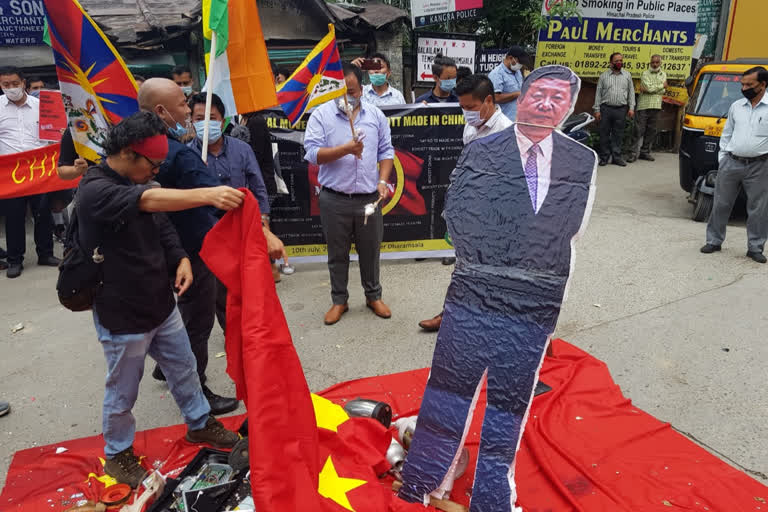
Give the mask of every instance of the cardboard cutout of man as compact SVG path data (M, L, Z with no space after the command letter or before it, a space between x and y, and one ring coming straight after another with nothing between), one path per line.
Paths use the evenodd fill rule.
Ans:
M595 152L555 130L574 108L581 82L571 70L562 66L544 66L531 73L524 81L518 103L517 123L501 132L470 142L462 152L446 196L445 218L456 250L457 262L446 298L445 311L415 432L403 472L403 486L398 496L409 501L426 503L430 494L444 498L471 422L472 415L483 381L487 378L487 403L470 506L470 512L498 512L515 510L514 463L547 344L554 331L572 267L572 243L583 232L591 209L597 160Z

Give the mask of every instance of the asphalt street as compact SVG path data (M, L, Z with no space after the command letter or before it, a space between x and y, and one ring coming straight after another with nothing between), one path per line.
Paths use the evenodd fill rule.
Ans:
M768 267L746 259L746 236L743 219L732 220L723 252L704 256L697 251L704 242L704 225L690 220L691 209L677 183L677 155L663 153L654 163L638 162L624 168L610 166L598 168L597 196L587 232L577 245L576 267L556 334L604 361L626 396L639 407L687 434L717 455L761 481L768 482L768 394L765 390L768 356ZM0 487L3 483L12 457L17 450L100 433L105 365L89 313L71 313L59 305L55 293L56 269L36 266L30 228L27 266L21 278L10 280L0 275L0 400L11 401L12 413L0 419ZM319 390L344 380L429 366L436 335L420 332L416 322L439 312L452 269L435 260L408 260L382 262L383 299L392 307L392 319L377 319L365 306L356 263L350 271L350 310L336 326L323 326L322 317L330 304L328 271L323 264L297 265L297 272L276 285L311 390ZM166 386L149 377L153 362L149 361L135 411L139 430L182 422ZM231 394L235 391L225 372L223 333L216 325L210 344L209 386L218 393Z

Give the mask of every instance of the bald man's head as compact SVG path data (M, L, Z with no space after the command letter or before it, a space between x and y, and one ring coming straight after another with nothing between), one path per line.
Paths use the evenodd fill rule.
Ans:
M182 90L176 83L171 80L163 78L150 78L143 83L139 89L138 94L138 100L140 109L156 113L169 127L175 127L178 122L180 125L185 126L190 115L190 110L186 102L186 98Z

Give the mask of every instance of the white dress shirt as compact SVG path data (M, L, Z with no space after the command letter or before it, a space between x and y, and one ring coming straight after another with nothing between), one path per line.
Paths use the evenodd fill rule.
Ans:
M46 142L39 140L39 100L27 94L25 103L19 106L10 101L5 95L0 96L0 155L16 153L27 151L45 146Z
M551 169L553 142L551 134L537 144L541 150L537 152L537 174L538 178L536 204L536 214L539 211L547 195L551 179ZM518 127L514 126L518 145L520 152L522 168L524 169L531 149L534 143L520 132Z
M719 161L723 160L727 153L731 153L737 156L747 158L757 157L768 153L768 93L766 93L761 100L754 108L746 98L735 101L730 107L727 120L724 127L720 141Z
M463 141L465 145L474 140L480 138L502 131L512 125L512 123L506 116L497 104L494 114L480 127L476 127L466 124L463 133Z

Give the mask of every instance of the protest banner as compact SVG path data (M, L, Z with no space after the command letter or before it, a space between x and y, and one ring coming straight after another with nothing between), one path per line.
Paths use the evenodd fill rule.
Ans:
M40 107L39 114L39 137L41 140L60 141L63 133L68 124L68 120L60 91L45 90L41 90L39 98Z
M441 105L387 106L381 108L389 120L393 145L396 151L393 171L389 181L390 197L383 203L384 229L381 257L387 259L452 256L453 252L442 215L444 204L444 195L449 183L449 177L463 148L462 136L464 125L463 113L457 104ZM274 142L278 145L280 168L289 193L276 199L271 210L271 229L284 243L291 262L327 261L327 251L320 221L318 202L320 187L318 180L318 167L304 161L303 134L309 115L305 116L293 130L282 111L270 110L264 114Z
M478 50L475 62L475 73L488 74L505 60L507 49L497 48L486 48Z
M617 52L623 53L624 68L637 79L649 65L652 54L662 55L662 67L666 72L669 79L683 80L689 75L693 48L695 42L698 0L581 0L582 17L565 20L552 18L547 28L540 30L536 59L536 66L558 64L570 67L582 77L597 77L608 68L610 54ZM543 15L548 15L548 9L558 0L544 0L542 10Z
M0 156L0 199L5 199L32 195L73 188L77 187L80 179L67 181L59 178L56 171L57 163L60 152L60 144L55 144L29 151L4 155Z

